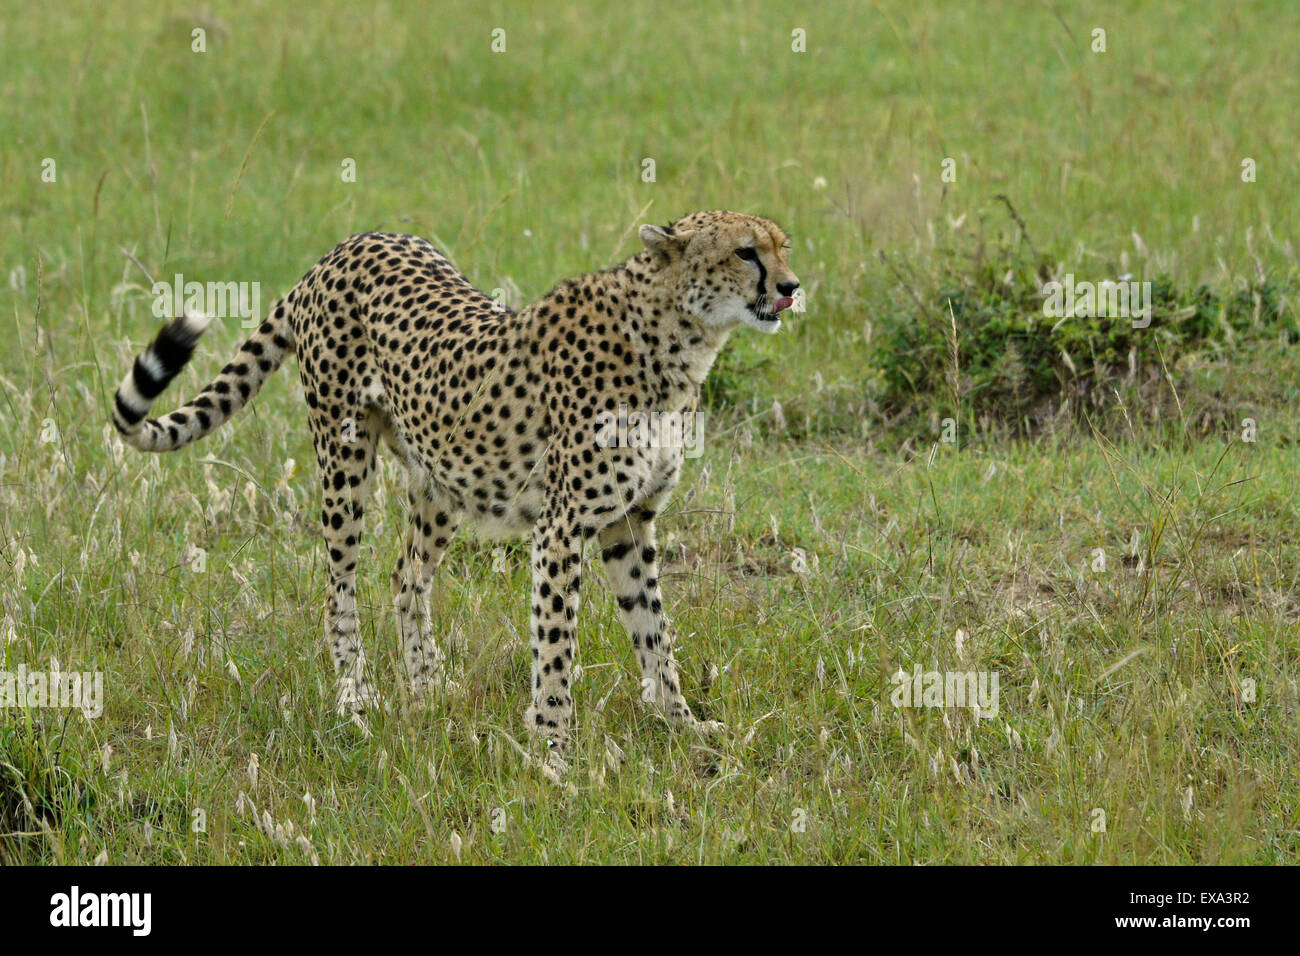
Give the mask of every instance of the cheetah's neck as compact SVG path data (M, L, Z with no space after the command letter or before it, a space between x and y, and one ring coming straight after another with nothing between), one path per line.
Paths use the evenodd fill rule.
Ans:
M648 258L643 253L607 274L613 280L610 295L624 306L617 312L624 332L647 371L651 390L649 406L671 412L680 411L696 401L701 387L731 330L707 325L677 308L673 298L650 266Z

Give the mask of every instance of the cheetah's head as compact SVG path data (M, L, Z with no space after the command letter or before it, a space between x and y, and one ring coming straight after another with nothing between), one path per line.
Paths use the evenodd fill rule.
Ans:
M696 212L664 227L643 224L639 233L659 277L671 290L677 308L708 325L728 330L742 324L773 334L782 326L779 313L793 305L793 296L800 283L786 262L791 243L782 229L770 220L726 211Z

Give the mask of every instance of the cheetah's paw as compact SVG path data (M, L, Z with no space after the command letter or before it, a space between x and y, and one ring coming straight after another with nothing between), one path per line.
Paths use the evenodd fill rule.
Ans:
M700 720L693 718L685 726L701 737L708 739L720 737L726 733L726 725L722 722L714 720Z

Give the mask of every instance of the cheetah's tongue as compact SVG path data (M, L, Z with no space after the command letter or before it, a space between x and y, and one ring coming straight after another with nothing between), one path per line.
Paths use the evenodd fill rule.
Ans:
M778 313L792 306L794 299L788 296L779 298L773 305L772 310L773 314Z

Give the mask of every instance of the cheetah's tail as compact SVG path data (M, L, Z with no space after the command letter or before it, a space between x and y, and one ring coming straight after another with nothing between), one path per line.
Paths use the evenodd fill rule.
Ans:
M147 350L139 356L115 393L114 425L129 444L145 452L175 451L212 432L246 405L295 347L284 303L279 301L268 313L270 317L243 343L236 358L224 367L221 373L190 402L162 418L145 418L153 403L190 360L198 340L212 319L208 316L187 311L164 326Z

